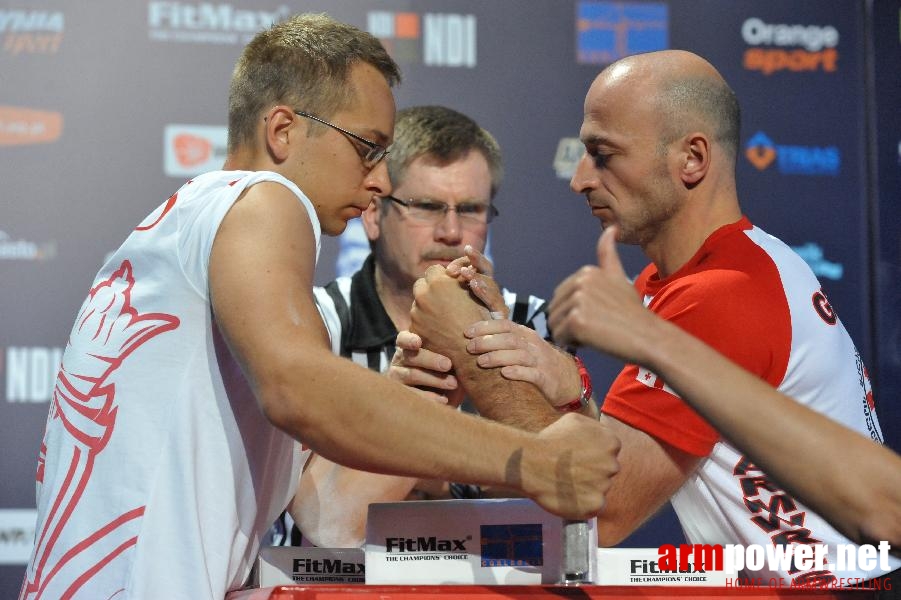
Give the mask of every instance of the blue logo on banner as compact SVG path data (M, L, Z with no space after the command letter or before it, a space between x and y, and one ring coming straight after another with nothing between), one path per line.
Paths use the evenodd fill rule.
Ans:
M779 171L784 174L801 175L838 175L841 167L841 157L839 149L835 146L821 147L789 145L776 145L764 132L759 132L750 138L746 146L745 155L749 162L761 171L767 169L774 161Z
M844 269L842 264L831 262L824 258L824 253L823 249L820 245L813 242L808 242L801 246L791 246L792 250L800 256L808 265L817 277L824 278L837 281L842 279Z
M499 524L480 526L481 548L481 566L485 567L506 566L543 566L543 547L542 528L541 524Z
M576 23L577 31L577 62L581 64L609 64L623 57L637 53L668 49L668 5L663 3L591 2L578 2Z

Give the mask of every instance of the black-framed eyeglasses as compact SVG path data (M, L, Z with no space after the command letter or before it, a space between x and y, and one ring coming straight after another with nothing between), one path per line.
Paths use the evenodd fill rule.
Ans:
M404 207L411 218L421 222L435 225L442 221L449 211L455 211L461 222L473 224L487 224L500 214L498 210L492 203L474 202L464 202L452 206L442 201L427 199L414 199L402 200L390 195L381 197Z
M367 147L368 151L364 154L360 154L364 166L369 169L374 168L389 152L385 147L335 125L316 116L300 110L293 111L300 116L311 119L334 129L346 135Z

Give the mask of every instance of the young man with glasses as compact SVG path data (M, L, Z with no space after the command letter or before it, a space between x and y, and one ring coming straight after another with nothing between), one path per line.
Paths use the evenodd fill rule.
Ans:
M502 153L494 137L466 115L442 106L419 106L400 110L396 118L393 143L386 161L394 191L375 200L361 219L372 250L359 271L349 277L341 277L314 291L330 335L334 352L376 372L387 372L395 352L397 331L409 329L414 284L430 265L447 265L464 256L464 248L469 246L484 270L491 267L482 257L491 221L499 214L493 203L503 177ZM305 491L302 485L291 509L308 541L320 546L341 547L360 545L365 531L366 506L371 502L404 499L412 490L415 498L458 497L481 497L482 489L477 486L374 475L338 468L315 455L304 475L307 482L317 482ZM506 309L516 325L522 349L547 372L545 392L550 403L591 413L594 408L586 372L572 357L549 344L543 300L503 290ZM462 391L452 374L419 381L431 384L423 394L454 406L461 404ZM300 531L287 519L276 524L275 544L300 545ZM330 499L328 506L319 506L323 489L336 491L324 494ZM403 373L392 372L391 376L404 381ZM341 518L329 516L332 511Z
M552 512L574 519L598 513L616 464L617 441L600 423L568 414L538 435L465 415L426 401L408 388L332 354L311 290L321 231L336 236L376 198L393 191L382 159L393 136L395 109L391 86L399 80L398 68L375 37L322 15L301 15L259 33L242 52L230 87L228 156L223 170L194 177L144 220L99 271L72 330L59 373L38 463L36 540L20 598L220 598L246 581L262 535L291 498L308 448L348 466L382 472L517 487ZM465 319L488 312L483 307Z

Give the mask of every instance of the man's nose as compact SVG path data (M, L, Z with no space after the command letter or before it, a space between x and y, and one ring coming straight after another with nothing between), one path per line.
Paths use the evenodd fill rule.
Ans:
M460 241L462 232L460 224L460 219L454 207L449 207L435 227L435 238L446 243L456 244Z
M584 151L576 166L576 168L570 181L570 187L575 193L582 194L597 186L597 176L593 167L592 158Z
M364 180L364 184L367 189L375 195L381 197L387 196L391 194L393 187L388 174L387 164L386 160L382 160L371 169Z

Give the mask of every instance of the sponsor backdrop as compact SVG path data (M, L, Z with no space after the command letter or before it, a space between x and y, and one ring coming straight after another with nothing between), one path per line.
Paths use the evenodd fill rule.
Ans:
M327 11L380 37L404 69L405 81L397 91L398 106L440 102L472 115L498 137L506 156L507 178L497 200L501 215L494 223L491 248L499 279L509 288L550 298L557 281L593 259L599 228L580 198L568 190L568 177L581 152L577 139L585 90L602 66L626 54L665 48L686 48L704 55L719 68L738 93L743 105L743 136L737 176L744 209L751 219L798 250L821 278L825 293L856 341L873 377L876 400L889 443L901 449L901 435L892 429L901 415L901 246L897 216L901 183L901 123L898 110L899 0L783 0L687 0L615 2L568 0L416 0L161 1L68 3L61 0L1 0L0 5L0 369L0 597L15 593L32 541L36 457L60 356L74 317L99 265L138 222L194 174L219 167L225 154L226 94L231 70L243 44L259 29L294 12ZM655 546L683 539L671 513L665 512L629 540L636 545ZM339 241L324 241L317 282L324 283L335 275ZM599 391L619 369L616 361L587 356ZM623 250L629 272L636 274L645 262L637 250Z

